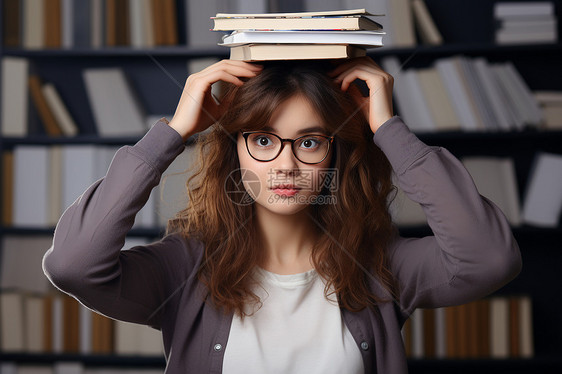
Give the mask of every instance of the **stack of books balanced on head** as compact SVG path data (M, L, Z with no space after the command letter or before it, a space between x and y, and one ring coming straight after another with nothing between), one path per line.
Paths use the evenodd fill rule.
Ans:
M215 17L210 17L214 22L214 27L211 31L230 32L223 36L221 46L230 47L230 59L248 61L271 60L328 59L357 57L366 55L366 48L381 47L384 34L383 27L367 16L383 16L369 13L364 9L312 12L244 14L226 13L217 13Z

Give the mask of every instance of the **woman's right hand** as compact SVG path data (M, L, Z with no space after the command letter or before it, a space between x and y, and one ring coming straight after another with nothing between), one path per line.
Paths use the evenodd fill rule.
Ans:
M216 103L211 94L211 85L216 82L223 81L240 86L244 83L239 77L245 77L250 78L255 76L261 72L263 66L242 61L224 59L206 68L201 71L190 75L186 82L174 115L169 125L179 133L185 142L191 136L206 129L214 123L225 111L229 103Z

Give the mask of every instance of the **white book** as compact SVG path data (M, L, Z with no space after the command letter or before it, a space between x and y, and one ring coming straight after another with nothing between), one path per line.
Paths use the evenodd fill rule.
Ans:
M557 30L558 23L556 18L552 16L541 18L533 18L529 19L525 18L524 19L516 18L505 19L500 22L500 27L497 29L504 32L513 33L519 33L523 30L530 33L543 33L555 31Z
M245 30L243 31L235 31L225 36L219 45L229 47L255 43L276 43L283 44L288 43L295 44L302 44L306 43L313 44L350 44L371 47L382 46L382 39L385 33L384 31L342 31L335 33L333 31L311 30L284 30L276 31Z
M99 158L101 153L99 146L86 144L84 145L67 145L63 147L62 190L63 212L96 181L103 176L100 170Z
M42 87L43 94L52 112L64 135L69 136L75 136L78 132L78 127L68 110L55 87L52 83L45 83Z
M61 0L61 19L62 37L61 44L62 48L67 49L73 48L74 46L74 0Z
M523 222L531 225L543 227L556 227L562 210L562 155L542 152L536 156L527 187L523 207Z
M538 1L532 2L528 1L526 2L498 2L494 4L494 18L520 17L521 16L528 17L554 15L554 3L550 1L536 2Z
M84 355L91 354L93 351L92 345L93 337L93 320L92 311L81 303L80 302L79 309L79 323L80 327L79 336L80 341L79 344L79 352Z
M424 97L435 122L435 129L438 131L457 130L461 129L460 121L455 111L451 100L446 90L440 75L434 67L420 68L416 70L418 80Z
M408 79L401 67L400 61L395 56L390 56L382 59L381 62L383 69L394 77L394 87L393 94L401 117L408 126L414 126L417 119L417 114L412 104L413 99L412 99L407 80Z
M521 223L521 216L518 190L514 163L512 158L482 157L475 156L463 158L462 162L471 175L480 194L494 202L502 211L512 226L519 226Z
M142 355L153 356L160 356L164 354L162 335L161 331L158 330L146 325L137 325L139 337L137 341L138 347L138 353Z
M0 292L0 351L8 353L9 352L15 352L22 353L25 349L24 315L23 293L18 292L5 292Z
M45 353L44 345L44 328L45 324L43 319L44 317L44 304L43 297L39 295L29 294L25 294L23 299L24 305L24 318L25 348L25 352L30 353Z
M437 60L434 65L441 77L446 89L450 96L455 110L460 120L463 130L470 131L478 130L484 128L472 104L472 99L469 92L464 78L461 74L459 63L460 56L453 56L455 57L444 58Z
M63 331L64 327L63 312L63 300L61 292L55 292L52 296L52 304L51 302L52 312L51 316L52 320L52 353L63 353Z
M139 0L135 1L128 1L129 9L129 29L130 41L131 47L136 48L142 48L146 46L146 41L144 37L143 28L144 19L143 14L143 4L144 0Z
M136 324L119 320L115 320L114 329L115 329L114 336L114 350L117 355L134 355L139 353L137 348L139 336L138 335L138 324Z
M90 0L91 23L90 24L90 41L91 47L95 49L103 46L104 44L103 22L104 18L104 0Z
M42 227L46 227L48 223L49 194L47 188L49 179L48 175L50 166L49 159L49 150L47 146L31 145L19 145L14 148L14 201L13 222L14 226Z
M62 171L63 163L63 153L61 145L51 145L49 152L49 165L50 163L48 178L49 180L47 188L49 197L48 218L47 222L48 226L53 227L57 224L63 212L63 195L62 191L63 169Z
M5 374L16 374L18 373L17 368L17 364L14 362L0 362L0 373Z
M530 296L521 296L519 299L519 315L520 337L519 342L520 356L523 358L530 358L534 356L533 322L532 301Z
M138 136L142 135L146 132L144 116L145 116L144 110L137 98L133 88L129 82L123 70L119 68L88 68L83 71L83 76L87 94L92 110L99 135L108 137L113 136Z
M479 78L479 76L474 67L471 59L467 58L462 58L458 60L459 62L459 66L466 80L468 92L473 101L480 118L485 129L490 130L498 130L498 121L491 105L490 99L487 95L487 91L482 87L482 83Z
M495 75L492 71L488 63L483 57L472 59L473 67L481 85L482 90L485 92L487 100L489 100L490 106L494 113L497 127L503 130L515 129L515 121L513 112L503 94L500 88Z
M423 358L425 353L424 352L424 336L423 309L415 309L411 316L410 315L412 330L412 358Z
M536 125L542 122L542 113L539 106L530 89L514 66L512 62L508 61L507 62L499 63L496 68L496 72L500 76L502 84L504 84L507 89L511 91L512 99L517 106L519 114L525 123L531 125Z
M387 31L392 35L392 46L405 47L410 47L416 44L413 15L410 0L387 0L387 7L388 11L387 16L391 18L391 29Z
M436 129L435 121L432 115L430 108L424 95L419 81L416 69L412 69L402 72L402 77L405 81L410 99L410 104L417 115L415 119L407 124L413 131L420 132L434 132Z
M490 68L496 78L496 81L504 99L507 102L510 109L510 114L514 121L515 127L517 129L522 129L526 123L526 113L524 109L523 98L521 98L518 92L503 66L499 64L491 64Z
M1 105L0 109L1 115L1 130L2 136L10 136L23 137L27 135L28 110L29 105L28 94L28 80L29 62L26 58L12 57L3 57L1 69L2 70L1 83Z
M509 356L510 349L509 342L509 300L504 297L492 297L489 304L490 306L490 354L491 358L501 359Z
M143 32L143 37L144 43L146 47L154 47L155 45L154 27L154 22L152 6L153 0L142 0L142 8L143 26L142 30Z
M509 30L498 30L495 35L495 42L500 45L509 44L535 44L552 43L556 43L558 39L558 33L556 29L540 31L535 31L519 30L516 32Z
M439 45L443 43L443 39L441 34L436 26L426 5L424 0L412 0L412 9L416 27L419 31L420 36L424 44L433 45Z
M44 294L49 290L49 281L43 272L42 265L42 260L45 253L52 245L53 236L15 236L7 235L2 238L2 256L0 280L1 289L16 289L21 291Z
M45 45L44 41L45 21L44 13L45 5L45 0L22 0L23 11L22 18L23 22L22 29L22 44L24 49L36 49L43 48Z
M447 354L446 329L445 308L434 308L435 318L435 333L436 337L435 344L435 352L436 358L441 359L446 358Z

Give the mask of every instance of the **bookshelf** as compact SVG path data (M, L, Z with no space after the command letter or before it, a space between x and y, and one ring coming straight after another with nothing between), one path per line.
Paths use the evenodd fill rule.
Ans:
M118 47L26 50L0 46L0 57L22 57L28 59L42 79L56 83L63 97L70 98L65 103L82 130L78 136L70 138L48 138L41 128L37 113L31 111L29 125L34 134L24 137L0 137L0 152L22 145L114 145L134 144L139 137L99 137L97 133L81 74L86 67L117 66L125 68L149 114L173 113L181 92L176 83L183 85L187 76L186 61L201 58L228 58L227 48L185 46L185 36L179 36L180 45L145 48ZM410 373L480 372L485 373L499 372L522 373L532 372L553 373L562 371L562 361L558 356L561 349L562 324L556 312L562 308L562 299L555 297L562 294L562 286L556 275L562 267L562 225L555 228L544 229L525 226L515 228L514 233L523 254L523 270L519 277L496 293L500 295L526 293L532 296L535 357L531 359L475 359L471 360L451 359L409 359ZM402 62L407 61L406 68L428 66L438 58L460 54L468 56L484 56L490 61L511 60L532 89L562 90L562 43L495 46L492 39L494 24L491 14L494 1L479 0L468 2L452 2L444 0L426 0L426 4L445 39L445 43L439 46L391 47L369 51L368 55L377 61L384 56L397 56ZM459 157L474 155L513 157L516 167L517 183L522 197L532 165L533 156L538 150L561 154L562 130L542 131L535 128L527 128L521 131L451 132L420 133L420 138L428 144L443 146ZM20 354L0 352L0 362L51 364L59 361L80 362L88 367L116 367L129 368L141 367L164 368L162 357L62 354ZM35 228L0 226L0 237L11 235L21 236L52 235L53 227ZM160 227L133 230L130 236L155 238L163 234ZM426 226L400 228L404 236L419 236L431 234ZM558 20L562 14L562 1L554 0ZM178 29L185 28L186 18L182 14L178 18ZM185 9L185 1L177 0L178 9Z

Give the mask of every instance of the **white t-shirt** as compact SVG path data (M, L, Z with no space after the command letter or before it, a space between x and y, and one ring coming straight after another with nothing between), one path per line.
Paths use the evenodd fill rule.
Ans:
M286 275L275 274L257 266L254 273L262 285L254 290L264 304L254 315L245 317L244 322L235 314L233 319L223 362L223 373L230 374L261 374L290 373L323 374L338 373L359 374L364 372L362 357L359 349L343 320L337 302L327 300L324 296L324 281L314 269L303 273ZM335 299L335 294L329 297ZM252 310L250 305L247 310Z

